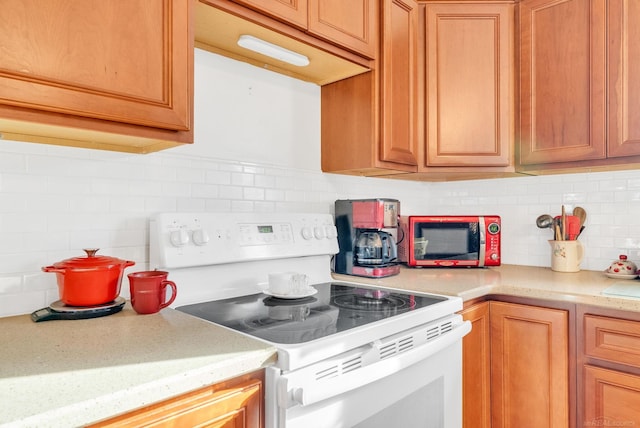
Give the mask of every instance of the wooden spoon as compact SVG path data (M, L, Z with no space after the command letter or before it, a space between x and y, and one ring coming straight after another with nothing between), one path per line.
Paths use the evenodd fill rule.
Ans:
M573 210L573 215L579 218L579 223L580 227L579 228L578 236L581 234L584 229L584 223L586 222L587 216L586 209L585 211L582 207L576 206Z
M587 215L586 211L581 207L578 206L573 209L573 215L578 217L580 222L580 227L582 227L586 221Z

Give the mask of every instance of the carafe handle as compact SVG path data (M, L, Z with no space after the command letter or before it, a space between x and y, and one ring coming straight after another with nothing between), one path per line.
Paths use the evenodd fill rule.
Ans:
M383 262L386 263L391 262L397 259L397 247L391 235L386 233L382 234L381 232L381 238L383 246L382 254Z

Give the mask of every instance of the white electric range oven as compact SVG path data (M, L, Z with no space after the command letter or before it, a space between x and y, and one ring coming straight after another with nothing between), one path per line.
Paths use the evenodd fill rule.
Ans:
M165 213L152 217L150 231L150 259L152 268L166 270L179 287L178 297L172 306L178 310L274 345L278 350L278 361L267 369L265 391L265 420L267 428L320 427L429 427L458 428L462 426L462 337L470 331L471 325L455 313L463 307L459 297L417 293L359 284L355 276L353 282L334 281L331 276L331 256L339 251L333 216L326 214L264 214ZM311 285L299 294L282 296L269 291L268 274L277 272L293 272L305 275Z

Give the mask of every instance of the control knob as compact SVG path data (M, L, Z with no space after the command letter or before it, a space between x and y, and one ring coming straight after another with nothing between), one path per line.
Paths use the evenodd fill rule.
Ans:
M301 232L302 236L305 240L309 240L313 238L313 232L311 228L307 227L303 227Z
M200 246L206 245L209 241L210 240L209 235L207 231L203 229L197 229L193 231L192 238L195 245Z
M337 235L337 230L335 226L333 225L329 225L331 226L325 226L325 230L326 236L328 239L332 239L336 237Z
M189 242L189 236L186 230L182 228L181 229L173 231L170 234L170 241L173 246L177 247L181 247L185 245Z

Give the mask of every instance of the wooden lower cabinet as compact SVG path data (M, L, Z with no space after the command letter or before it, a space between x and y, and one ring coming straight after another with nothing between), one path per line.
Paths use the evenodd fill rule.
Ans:
M196 427L231 428L261 428L264 424L264 372L260 371L207 387L106 420L88 426L92 428L117 427Z
M463 340L463 419L465 428L488 427L500 428L533 427L551 427L564 428L570 426L575 418L575 412L570 410L574 403L569 394L574 390L569 383L576 378L571 373L570 355L573 349L570 345L570 311L525 304L492 301L479 303L468 307L462 312L463 317L473 323L473 329Z
M640 313L633 313L589 308L581 315L582 325L578 337L583 352L580 356L581 375L579 388L581 399L578 403L580 419L578 420L579 426L618 426L623 427L640 426Z
M490 312L491 334L491 382L492 424L493 428L504 427L569 427L569 322L568 311L563 310L500 302L491 302Z
M640 426L640 376L630 374L615 370L606 369L589 365L584 365L584 411L583 426Z
M463 428L491 428L490 384L491 380L490 365L490 337L489 302L483 302L469 307L461 312L464 320L469 320L472 324L472 331L463 338Z

